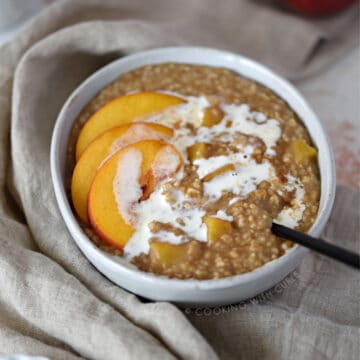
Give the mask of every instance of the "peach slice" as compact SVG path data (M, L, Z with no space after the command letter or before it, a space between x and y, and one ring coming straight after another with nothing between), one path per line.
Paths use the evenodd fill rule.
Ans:
M208 241L215 241L220 238L220 236L226 233L230 233L232 228L232 226L230 222L225 220L209 216L204 216L203 220L204 222L207 226L207 237Z
M317 150L313 147L306 143L304 140L298 139L299 140L295 140L292 144L292 149L296 163L299 164L305 160L305 159L314 160L316 159L317 154Z
M186 243L177 245L164 242L153 241L150 243L151 255L155 257L163 266L168 267L181 260L187 258L188 244Z
M123 125L109 130L97 137L85 150L82 154L75 167L72 178L71 187L71 191L73 204L76 211L79 216L84 222L88 223L87 206L87 199L91 184L98 169L110 156L120 149L130 144L144 140L168 140L173 134L173 130L163 125L151 123L137 122Z
M91 186L88 197L88 214L90 222L97 234L105 241L120 249L125 245L134 232L136 224L136 204L144 198L150 195L159 183L179 170L183 162L180 154L174 146L162 141L144 140L125 147L110 157L97 172Z
M182 104L185 100L175 96L163 93L149 92L139 92L119 97L109 102L102 107L91 116L80 131L76 146L76 159L78 159L87 146L98 136L111 128L131 122L138 118L152 115L162 111L169 107Z

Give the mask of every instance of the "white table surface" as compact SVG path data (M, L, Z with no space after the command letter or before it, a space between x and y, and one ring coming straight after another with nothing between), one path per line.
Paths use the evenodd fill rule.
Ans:
M299 81L295 84L305 96L316 112L329 136L333 146L337 163L337 183L346 185L360 189L360 99L360 45L341 60L318 75L302 81ZM38 11L57 0L37 0L41 5L31 13L26 15L12 27L5 29L0 27L0 45L7 41L10 41L14 34L21 29L25 21L37 11Z

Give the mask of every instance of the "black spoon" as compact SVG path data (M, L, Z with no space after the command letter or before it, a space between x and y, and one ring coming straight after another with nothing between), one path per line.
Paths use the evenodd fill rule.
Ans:
M272 223L272 232L279 237L287 239L299 244L303 246L339 261L360 270L360 255L353 252L345 249L341 247L331 244L321 239L315 238L311 236L276 223Z

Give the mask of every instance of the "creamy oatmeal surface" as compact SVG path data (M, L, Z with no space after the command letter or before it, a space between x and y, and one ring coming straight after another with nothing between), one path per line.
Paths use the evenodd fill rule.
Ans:
M280 256L292 246L291 242L282 240L271 234L272 220L305 232L311 226L317 215L320 192L319 171L314 156L304 156L304 147L311 145L310 137L296 115L283 100L263 86L225 69L168 63L146 66L125 74L101 91L83 110L74 125L68 147L68 172L69 186L75 163L74 147L81 128L95 111L116 97L133 92L148 91L165 92L184 98L184 104L171 107L159 113L136 120L165 125L175 130L169 142L181 152L184 163L180 171L157 186L148 199L139 202L135 207L136 225L133 234L122 250L105 243L90 226L79 220L86 233L99 247L113 254L126 257L141 270L182 279L191 278L204 279L219 278L250 271ZM156 250L157 243L177 244L177 259L172 259L171 253L165 261Z

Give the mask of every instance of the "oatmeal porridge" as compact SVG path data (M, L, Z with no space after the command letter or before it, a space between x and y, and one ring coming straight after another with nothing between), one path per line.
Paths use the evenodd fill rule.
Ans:
M287 104L269 89L226 69L182 64L165 63L145 66L122 75L98 94L83 110L75 122L69 141L67 163L68 192L80 224L91 240L102 249L115 255L124 257L141 270L180 279L208 279L225 277L251 271L284 254L294 244L274 236L271 231L272 220L304 232L308 230L317 216L320 192L320 182L316 151L305 127Z

